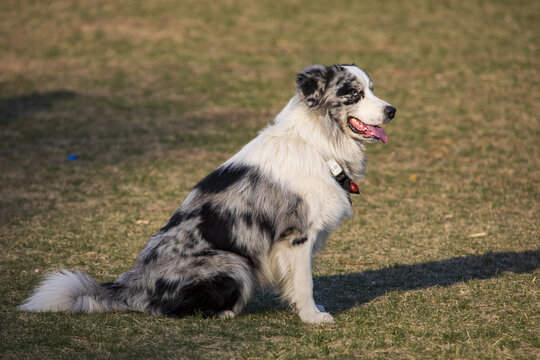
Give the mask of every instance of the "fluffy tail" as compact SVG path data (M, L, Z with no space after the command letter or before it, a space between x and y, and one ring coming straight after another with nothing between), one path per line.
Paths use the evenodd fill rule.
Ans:
M88 275L79 271L71 272L63 269L61 272L51 273L43 280L33 293L23 304L19 306L19 310L35 312L55 311L78 313L96 313L103 312L124 311L128 310L125 303L119 300L119 293L122 291L123 287L116 283L108 284L100 284Z

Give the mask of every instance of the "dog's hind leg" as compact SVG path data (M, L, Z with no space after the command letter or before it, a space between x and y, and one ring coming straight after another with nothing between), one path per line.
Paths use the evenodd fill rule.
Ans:
M208 316L216 316L220 318L232 317L240 312L251 295L254 286L251 272L246 260L239 256L231 253L216 251L211 255L194 258L192 262L185 266L169 272L168 276L157 277L150 288L148 303L148 313L181 317L198 313Z
M314 242L307 236L301 236L277 243L271 253L271 262L276 281L280 290L281 297L288 302L298 313L302 321L312 323L324 323L335 322L330 313L324 312L324 308L315 304L313 297L313 284L311 262L312 249Z

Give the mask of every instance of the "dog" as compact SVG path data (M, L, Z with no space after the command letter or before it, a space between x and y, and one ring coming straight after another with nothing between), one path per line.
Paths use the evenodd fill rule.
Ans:
M48 275L19 309L26 311L59 311L83 313L139 311L150 314L182 317L194 314L222 318L233 317L239 313L258 287L273 287L306 323L326 323L334 321L333 317L314 301L311 260L314 249L322 248L331 232L344 218L352 217L351 183L362 180L366 163L364 142L388 141L382 126L394 118L397 109L374 95L372 81L367 73L355 65L313 65L297 74L295 94L274 120L236 154L198 183L166 224L147 243L137 257L134 267L121 275L115 282L100 284L83 272L63 270Z

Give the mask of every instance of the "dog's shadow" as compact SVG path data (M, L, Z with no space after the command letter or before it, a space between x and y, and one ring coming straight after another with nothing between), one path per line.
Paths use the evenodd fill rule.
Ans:
M533 272L540 267L540 251L532 250L521 252L503 252L472 255L416 264L396 265L391 267L354 273L315 277L314 282L314 299L324 305L328 311L335 313L345 311L354 307L368 302L389 292L416 290L437 286L450 286L463 281L487 279L499 276L504 272L521 273ZM276 311L281 310L285 307L271 294L259 294L246 308L245 312L252 313L271 310Z

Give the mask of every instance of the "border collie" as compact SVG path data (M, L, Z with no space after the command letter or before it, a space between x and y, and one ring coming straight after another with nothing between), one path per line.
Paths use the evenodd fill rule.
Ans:
M271 286L277 289L282 299L290 304L304 322L314 323L333 322L333 317L314 302L311 260L314 249L323 247L328 235L346 217L352 217L350 193L357 186L351 181L361 181L366 163L364 142L387 142L387 136L380 126L392 120L397 109L374 95L372 81L366 72L354 65L315 65L306 68L296 76L296 93L270 125L236 154L198 183L162 229L149 240L138 256L134 266L111 283L99 283L80 271L62 271L49 274L19 309L26 311L61 311L77 313L140 311L145 313L180 317L198 313L204 316L231 317L238 315L257 287Z

